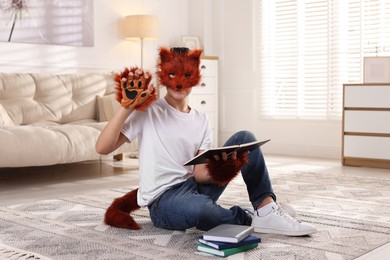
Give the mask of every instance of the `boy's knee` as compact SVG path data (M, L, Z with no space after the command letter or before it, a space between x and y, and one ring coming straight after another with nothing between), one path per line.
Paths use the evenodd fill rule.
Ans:
M237 132L237 135L241 137L243 143L246 143L256 141L256 138L254 134L250 131L246 130L242 130L242 131Z
M256 141L256 139L255 135L251 132L247 130L242 130L238 132L237 132L228 139L224 145L226 146L252 142Z

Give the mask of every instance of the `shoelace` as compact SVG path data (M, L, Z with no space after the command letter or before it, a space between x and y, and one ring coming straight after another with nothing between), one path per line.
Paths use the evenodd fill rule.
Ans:
M286 218L292 220L296 222L300 222L299 221L292 217L281 207L279 203L276 203L278 204L274 207L272 207L274 212L278 215L279 215L284 218Z

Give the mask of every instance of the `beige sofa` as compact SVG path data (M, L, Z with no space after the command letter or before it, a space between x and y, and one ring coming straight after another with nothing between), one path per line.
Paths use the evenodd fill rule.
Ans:
M60 75L37 73L0 73L0 168L7 167L15 167L38 166L70 163L104 158L95 152L95 144L100 132L119 105L115 100L113 80L111 74L96 73L70 74ZM106 155L111 157L115 154L126 153L137 153L137 143L124 145L112 154Z

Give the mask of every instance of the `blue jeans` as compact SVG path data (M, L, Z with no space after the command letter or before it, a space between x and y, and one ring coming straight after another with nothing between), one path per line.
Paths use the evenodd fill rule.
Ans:
M190 228L195 227L201 230L208 230L220 224L233 224L250 225L251 221L251 217L239 206L234 206L229 209L219 206L216 202L227 186L222 187L212 184L202 185L196 182L194 178L189 178L185 182L175 185L163 193L158 199L148 206L153 224L157 227L174 230L184 230ZM250 201L255 209L268 195L277 200L273 192L271 183L262 152L260 148L252 151L249 155L249 162L241 169L241 173L246 185ZM251 142L256 140L255 136L250 132L246 131L240 131L232 136L224 145L227 146Z

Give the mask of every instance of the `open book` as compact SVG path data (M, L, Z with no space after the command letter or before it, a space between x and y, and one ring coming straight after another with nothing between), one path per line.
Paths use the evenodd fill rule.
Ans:
M184 166L205 163L207 159L211 158L215 155L221 155L222 152L226 152L229 158L234 151L238 153L247 151L251 151L270 141L270 138L269 140L261 141L256 141L248 143L246 143L238 145L228 146L216 148L212 148L207 150L202 153L201 153L194 157L190 160L185 163Z

